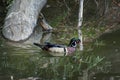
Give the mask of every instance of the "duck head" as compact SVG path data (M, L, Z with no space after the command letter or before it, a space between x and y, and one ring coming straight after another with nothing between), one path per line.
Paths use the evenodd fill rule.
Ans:
M69 45L67 46L72 47L76 47L78 43L79 44L81 42L80 39L76 38L72 38L70 41Z

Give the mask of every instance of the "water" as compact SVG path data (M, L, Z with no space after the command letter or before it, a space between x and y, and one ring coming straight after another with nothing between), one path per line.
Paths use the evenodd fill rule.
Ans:
M84 45L84 51L82 51L82 52L77 49L74 56L70 57L53 57L53 55L50 55L49 52L42 51L41 49L33 45L33 42L39 42L43 43L45 41L50 41L50 42L67 44L69 40L69 38L66 39L66 41L64 41L64 36L65 38L67 33L64 35L59 35L64 33L57 33L59 34L53 33L54 34L48 33L43 33L39 32L39 31L32 35L31 38L23 43L23 42L18 43L6 41L1 37L0 40L0 80L10 80L15 79L13 80L26 79L30 78L28 79L38 78L41 80L83 80L87 79L94 80L116 80L120 79L120 53L120 39L119 34L120 36L120 30L117 30L117 31L110 33L102 35L99 39L95 40L95 42L88 44ZM37 35L40 34L42 35Z
M104 71L97 74L96 75L98 78L94 80L119 80L120 78L120 35L119 37L120 33L120 29L116 31L111 32L113 33L109 33L102 35L99 39L99 41L102 41L103 45L95 47L94 50L94 52L101 56L104 56L106 61L108 61L107 65L108 65L107 69L105 70L108 70L104 73L103 73Z
M101 47L98 49L97 50L96 54L97 53L101 55L106 57L106 60L111 61L112 65L113 63L112 67L114 67L110 70L113 72L120 73L120 67L119 69L120 63L120 35L119 37L120 33L120 30L118 30L112 33L106 34L100 37L100 41L101 39L105 44L105 46Z

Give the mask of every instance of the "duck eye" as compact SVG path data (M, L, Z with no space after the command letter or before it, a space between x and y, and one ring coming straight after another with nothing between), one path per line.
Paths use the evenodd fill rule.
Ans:
M71 43L72 48L73 47L76 47L76 42L75 41Z

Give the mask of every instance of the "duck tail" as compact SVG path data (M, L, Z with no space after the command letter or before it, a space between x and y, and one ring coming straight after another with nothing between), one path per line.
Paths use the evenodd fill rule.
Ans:
M35 45L41 48L42 50L44 46L38 43L32 43Z

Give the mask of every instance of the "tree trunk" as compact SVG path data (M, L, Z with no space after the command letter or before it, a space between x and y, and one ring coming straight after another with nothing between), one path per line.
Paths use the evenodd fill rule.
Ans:
M78 21L78 27L77 25L78 31L78 36L81 41L80 45L79 45L81 52L83 49L83 44L82 33L81 29L83 18L83 6L84 0L79 0L79 8Z
M39 13L45 4L46 4L47 0L14 0L10 8L6 17L4 26L2 32L3 32L3 36L8 39L14 41L19 41L27 39L32 33L37 23L37 20Z

